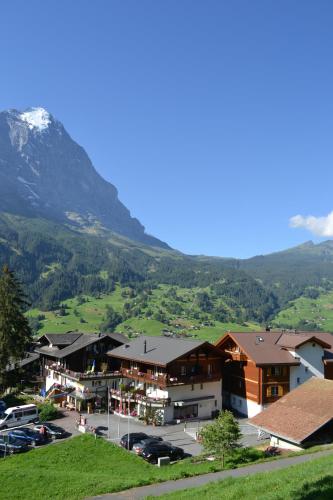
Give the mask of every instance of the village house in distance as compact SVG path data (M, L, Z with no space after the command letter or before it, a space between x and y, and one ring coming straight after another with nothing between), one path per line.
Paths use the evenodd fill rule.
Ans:
M160 424L196 418L211 418L222 409L222 373L223 355L220 350L208 342L161 337L140 336L134 340L108 352L109 358L120 362L120 370L122 378L122 386L126 387L125 391L117 389L112 390L111 402L114 411L125 414L129 412L133 416L143 416L147 410L152 408L159 413Z
M333 379L333 362L332 337L331 333L315 332L275 332L267 331L258 333L228 333L216 342L216 346L224 353L226 358L223 369L223 408L229 407L244 415L251 417L256 415L269 405L299 386L314 376L320 379L326 378Z

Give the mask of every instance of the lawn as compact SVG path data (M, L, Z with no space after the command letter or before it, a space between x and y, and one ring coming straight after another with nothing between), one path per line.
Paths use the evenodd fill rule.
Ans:
M147 304L141 307L141 313L126 320L117 326L116 330L127 334L142 333L155 336L161 334L162 329L170 329L175 332L183 330L195 338L213 342L223 335L226 331L254 331L261 327L253 322L242 325L235 323L224 323L217 321L211 321L208 313L208 321L202 322L192 316L200 311L195 304L195 295L199 289L188 289L177 287L171 287L167 285L160 285L146 298ZM62 333L69 331L79 331L85 333L98 332L100 325L104 319L107 305L112 306L117 312L122 313L125 301L131 303L134 307L140 304L140 296L131 298L122 295L123 290L118 284L113 293L102 295L98 298L90 296L77 297L63 301L66 314L61 316L58 311L42 311L35 309L28 311L27 316L44 318L40 320L41 327L38 332L39 335L47 332ZM173 314L168 311L168 304L176 302L167 295L171 288L177 289L177 301L181 308L181 314ZM154 317L161 309L165 318L162 322ZM181 328L175 326L171 323L182 323L186 326ZM167 325L170 320L171 326Z
M292 328L296 328L301 321L308 323L314 326L318 329L325 331L333 332L333 292L323 293L316 299L313 299L305 297L301 297L293 301L289 305L289 307L280 312L272 322L273 326L283 326Z
M24 500L28 498L36 500L64 500L81 499L89 496L118 491L133 487L171 479L176 479L214 471L221 470L221 462L212 463L207 461L197 463L187 459L160 469L147 463L140 458L99 437L96 441L91 435L83 435L68 440L64 442L31 450L27 453L10 457L0 461L0 468L1 500ZM242 451L243 463L261 458L262 454L254 449L248 452ZM228 467L235 466L235 462L229 462Z
M314 500L325 499L329 500L333 498L333 454L331 456L319 459L303 464L290 467L284 470L258 474L238 479L229 478L225 480L208 484L202 487L188 489L158 497L158 499L170 500L189 499L194 500L233 499L238 500L242 498L260 500L285 500L289 499L296 500ZM156 497L148 497L151 499Z

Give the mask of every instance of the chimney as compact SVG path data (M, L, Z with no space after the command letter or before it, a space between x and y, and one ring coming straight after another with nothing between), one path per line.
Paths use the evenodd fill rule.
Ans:
M148 353L147 352L147 342L148 341L144 340L144 354Z

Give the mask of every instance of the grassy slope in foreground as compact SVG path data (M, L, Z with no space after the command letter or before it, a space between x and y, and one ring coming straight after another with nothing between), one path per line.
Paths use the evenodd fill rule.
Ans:
M236 479L230 478L201 487L188 489L157 497L159 499L172 500L187 499L191 498L193 500L233 499L238 500L242 498L250 499L275 500L284 500L288 499L297 500L311 500L326 499L328 500L333 498L333 454L331 456L315 460L304 464L293 466L285 470L256 474L252 476Z
M77 298L69 299L63 302L66 306L66 316L60 316L54 311L43 312L36 309L29 311L26 315L34 317L43 314L46 318L41 322L42 327L39 331L39 335L47 332L62 333L75 330L83 332L99 332L99 326L105 315L107 305L111 305L116 311L122 313L125 302L135 302L136 298L131 299L122 296L122 290L118 284L113 293L97 298L85 295L85 302L80 304ZM198 310L194 304L195 294L199 289L187 289L175 287L181 299L183 312L180 317L186 324L196 326L198 330L187 330L202 340L214 341L227 331L253 331L261 327L253 323L248 322L246 326L235 323L225 323L214 321L212 326L202 326L202 321L191 318L193 311ZM140 332L150 335L160 335L162 329L168 328L167 323L163 323L155 319L144 317L148 307L153 314L162 309L167 319L176 321L179 316L170 314L162 304L169 299L164 296L171 287L167 285L161 285L152 291L152 295L148 297L148 306L142 308L142 315L135 317L131 317L119 325L115 330L125 333L129 331Z
M296 328L300 321L308 321L311 325L315 324L318 329L325 331L333 332L333 292L323 293L316 299L301 297L293 301L289 305L289 307L281 311L276 317L272 323L275 326L282 326Z
M69 500L80 499L90 496L117 491L167 480L171 480L221 470L221 462L212 463L207 461L200 463L194 463L187 459L161 469L146 462L142 459L101 438L95 439L88 434L70 439L65 442L47 446L32 450L27 453L11 457L0 461L0 500L23 500L27 499L42 500ZM248 462L260 458L261 454L257 451L252 451L248 456ZM230 462L229 466L236 466Z

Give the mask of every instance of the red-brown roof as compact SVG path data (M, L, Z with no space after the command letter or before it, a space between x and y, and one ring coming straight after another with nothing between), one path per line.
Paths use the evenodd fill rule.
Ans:
M316 334L296 333L283 333L278 340L277 343L279 346L287 348L296 348L308 342L314 342L322 346L322 347L330 349L332 345L326 342Z
M273 435L294 443L300 444L331 420L333 419L333 381L325 379L312 378L271 405L248 422L258 427Z
M271 332L245 332L229 333L215 344L219 348L223 349L223 344L229 336L251 360L255 362L257 366L282 364L285 365L298 365L299 361L291 354L288 349L295 349L307 342L315 342L322 346L325 350L325 357L333 356L332 343L333 345L333 337L331 333L318 332L286 333L269 331Z

